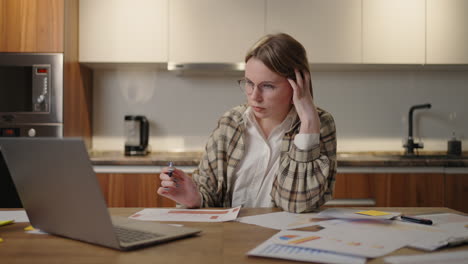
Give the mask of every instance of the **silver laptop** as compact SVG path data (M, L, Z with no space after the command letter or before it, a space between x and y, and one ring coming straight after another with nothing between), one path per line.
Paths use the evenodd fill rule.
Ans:
M67 138L0 138L0 148L18 193L32 225L48 233L121 250L127 250L185 237L199 233L201 230L184 227L176 227L154 222L144 222L123 217L111 217L109 213L98 182L89 159L84 143L81 139Z

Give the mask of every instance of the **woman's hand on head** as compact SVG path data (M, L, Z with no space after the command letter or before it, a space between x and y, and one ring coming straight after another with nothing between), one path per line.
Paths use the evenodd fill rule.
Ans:
M310 73L306 71L301 72L296 69L295 71L296 81L288 78L288 82L289 82L293 90L293 103L297 113L301 121L301 127L299 133L309 134L314 133L320 133L320 120L313 100L312 93L311 80Z
M193 179L180 169L174 168L164 167L160 175L161 187L158 188L157 193L189 208L199 208L201 205L201 196ZM172 174L170 177L168 173L172 170Z

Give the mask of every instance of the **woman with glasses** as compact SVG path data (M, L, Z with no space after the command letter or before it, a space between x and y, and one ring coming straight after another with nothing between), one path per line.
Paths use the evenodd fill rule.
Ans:
M311 211L318 208L332 197L336 172L336 135L333 117L327 112L315 106L306 51L302 45L287 34L266 35L256 43L246 55L245 77L238 81L240 88L245 92L247 103L233 108L221 117L216 128L212 133L206 145L205 152L199 165L191 178L182 171L171 167L165 167L160 175L161 185L157 193L189 208L210 207L279 207L286 211L298 213Z

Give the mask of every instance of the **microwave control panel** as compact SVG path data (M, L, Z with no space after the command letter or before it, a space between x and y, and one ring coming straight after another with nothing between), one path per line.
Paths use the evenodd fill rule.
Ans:
M40 124L25 124L19 125L12 126L6 126L0 125L0 137L63 137L63 128L62 124L46 124L48 125Z
M18 128L0 128L0 137L19 137L20 135L20 129Z
M51 75L50 65L34 65L33 68L33 99L32 97L33 112L49 112L50 99L50 95L49 90L50 90L49 85L50 73Z

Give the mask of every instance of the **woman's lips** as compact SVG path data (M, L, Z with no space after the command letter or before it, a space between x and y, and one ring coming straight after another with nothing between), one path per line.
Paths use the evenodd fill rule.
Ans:
M253 106L252 107L255 112L262 112L265 108Z

